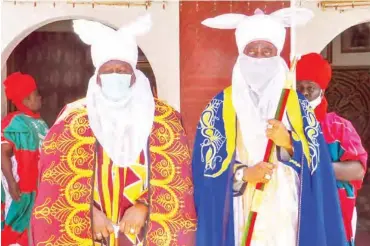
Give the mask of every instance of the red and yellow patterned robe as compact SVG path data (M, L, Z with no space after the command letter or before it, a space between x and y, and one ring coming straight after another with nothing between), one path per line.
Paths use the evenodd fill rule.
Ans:
M118 217L122 215L126 209L138 200L145 200L149 205L149 218L140 238L131 238L120 234L119 246L138 245L174 245L189 246L194 245L194 237L196 226L196 218L193 200L193 186L191 177L190 154L187 144L187 139L178 114L173 108L156 99L155 103L156 107L153 128L149 139L148 150L144 150L138 159L138 164L125 168L115 167L98 144L89 126L86 108L82 100L67 106L45 139L41 155L41 173L39 190L32 219L32 232L35 246L73 246L94 245L92 238L91 211L93 204L98 205L113 222L118 222ZM113 234L109 241L111 246L116 244ZM145 180L149 173L149 186L144 186ZM109 176L115 173L113 182Z

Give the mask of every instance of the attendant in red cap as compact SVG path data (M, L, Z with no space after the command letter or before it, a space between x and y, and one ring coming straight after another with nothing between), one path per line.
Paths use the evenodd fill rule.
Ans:
M333 164L334 172L337 180L337 184L348 245L354 245L354 229L351 224L354 211L357 192L360 188L365 174L367 159L368 155L362 145L361 140L355 129L349 121L339 116L333 112L327 113L328 104L326 99L324 93L331 79L332 72L331 67L327 61L323 59L321 55L315 53L312 53L302 56L297 65L297 90L301 92L309 101L321 126L325 139L327 143Z
M30 218L36 195L38 172L39 148L41 142L46 135L48 127L44 121L40 118L41 98L38 93L35 80L29 75L18 72L12 74L4 81L5 91L7 98L12 101L19 111L9 114L2 120L1 129L1 154L2 184L1 203L2 221L1 246L18 245L25 246L29 245L28 237L30 222Z

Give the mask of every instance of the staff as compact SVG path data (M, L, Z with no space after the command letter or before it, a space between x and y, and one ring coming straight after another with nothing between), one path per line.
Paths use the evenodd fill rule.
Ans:
M275 113L275 120L281 121L283 117L285 110L290 91L295 87L295 72L296 67L298 59L297 55L292 61L290 69L287 75L287 78L285 84L284 89L282 89L277 109ZM250 246L251 240L253 234L255 222L257 217L258 213L251 208L248 218L247 226L246 227L242 245ZM263 160L265 162L271 162L272 152L274 145L273 141L269 138L268 142ZM264 189L265 183L257 183L256 188L253 195L252 204L262 193ZM257 197L256 195L257 192Z

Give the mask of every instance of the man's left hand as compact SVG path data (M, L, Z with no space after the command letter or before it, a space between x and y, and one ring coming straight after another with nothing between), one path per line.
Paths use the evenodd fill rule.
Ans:
M285 148L291 155L292 153L292 146L290 134L282 122L274 119L270 119L272 120L268 120L268 124L271 126L266 129L266 136L274 142L274 144L280 147Z
M133 235L139 234L146 221L148 213L148 207L142 203L138 203L133 206L127 209L121 221L120 222L120 230L122 233L129 234L135 234Z

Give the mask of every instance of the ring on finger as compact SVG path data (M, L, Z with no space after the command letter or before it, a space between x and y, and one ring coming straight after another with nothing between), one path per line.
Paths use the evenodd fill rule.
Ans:
M135 234L135 229L134 228L130 228L130 232L129 230L130 234Z
M264 177L266 180L271 180L271 175L269 174L265 174Z

